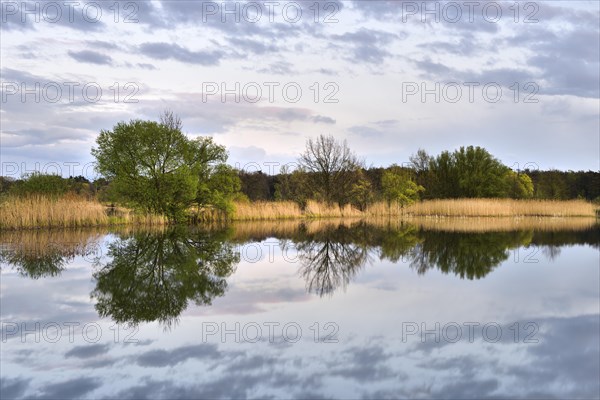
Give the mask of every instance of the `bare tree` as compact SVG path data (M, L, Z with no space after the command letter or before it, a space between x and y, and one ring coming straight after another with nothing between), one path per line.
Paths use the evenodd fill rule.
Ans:
M409 159L412 167L417 173L421 173L429 169L429 164L431 160L431 156L429 156L427 152L423 149L419 149L416 154L411 155Z
M182 122L179 116L174 114L171 110L164 110L160 116L160 123L164 126L174 131L182 132Z
M336 202L342 204L348 202L353 184L357 178L359 169L363 166L363 162L348 148L346 141L340 142L336 140L332 135L328 136L320 135L316 140L308 139L305 152L300 157L299 162L303 170L309 173L310 179L309 178L311 192L330 204Z

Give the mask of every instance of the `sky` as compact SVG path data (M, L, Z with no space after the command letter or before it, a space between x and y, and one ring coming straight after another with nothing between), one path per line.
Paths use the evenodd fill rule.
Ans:
M294 163L308 139L323 134L345 141L369 167L408 163L410 155L422 148L433 154L469 145L482 146L513 169L599 170L600 153L600 5L597 1L487 2L339 1L258 2L144 1L57 1L2 1L0 50L1 92L1 175L16 177L34 170L95 178L90 151L101 130L110 130L119 122L135 119L154 120L167 108L182 117L184 131L189 137L210 136L229 150L229 163L239 169L277 173L283 164Z

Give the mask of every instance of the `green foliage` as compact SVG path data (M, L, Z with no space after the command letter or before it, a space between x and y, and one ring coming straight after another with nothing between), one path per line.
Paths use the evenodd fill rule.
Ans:
M111 181L111 193L129 205L147 212L166 215L172 220L179 221L184 218L186 209L194 203L206 204L206 198L218 198L216 194L207 194L207 190L217 190L216 185L209 185L212 175L219 164L226 161L227 155L224 147L217 145L209 138L188 139L181 131L181 121L171 113L165 112L161 118L161 122L134 120L128 123L122 122L117 124L112 131L102 131L97 139L98 147L91 150L96 159L98 172Z
M2 176L0 176L0 195L8 194L10 190L14 183L15 183L13 178L6 177Z
M394 164L391 168L383 172L381 184L382 188L382 195L390 207L392 203L396 203L403 207L409 205L419 200L419 193L424 191L425 189L411 180L407 173Z
M308 175L303 169L298 169L291 172L287 166L283 166L278 176L275 185L275 199L283 201L294 201L303 209L306 205L307 201L311 196L308 180Z
M508 170L505 175L505 183L509 197L519 199L528 199L533 197L534 191L534 187L533 183L531 179L527 174L523 173L517 173L511 170Z
M249 173L249 172L240 171L239 175L241 182L241 189L248 198L253 201L265 201L273 198L275 180L274 176L270 176L260 171L253 172Z
M430 159L428 171L422 173L426 175L425 181L428 185L428 198L457 198L461 197L476 198L507 197L510 193L506 176L510 170L483 148L469 146L460 148L452 153L445 151L436 157ZM526 185L525 180L521 184Z
M211 205L228 215L233 211L233 200L239 192L241 188L241 182L237 172L231 166L224 164L218 164L211 172L205 180L201 181L198 191L198 195L197 199L199 205L206 206Z
M368 205L372 203L374 199L374 192L371 183L367 178L360 177L357 182L353 184L350 194L351 204L352 204L362 211L366 209Z
M462 147L454 153L454 160L458 183L461 197L477 198L494 197L506 197L506 190L503 178L508 168L484 149L480 147L469 146L468 148Z
M63 195L68 191L69 187L67 180L55 174L43 174L39 172L34 172L24 177L26 178L13 184L10 190L10 193L18 196L41 195L53 198L59 197Z
M140 232L130 237L120 238L108 246L109 261L103 265L99 258L97 271L94 275L97 285L91 295L96 301L95 308L102 317L110 317L117 322L125 322L136 325L143 322L157 321L169 327L187 307L189 302L194 302L197 306L210 305L213 299L224 295L227 287L227 279L234 271L239 259L231 244L225 241L222 232L189 232L179 228L155 234Z

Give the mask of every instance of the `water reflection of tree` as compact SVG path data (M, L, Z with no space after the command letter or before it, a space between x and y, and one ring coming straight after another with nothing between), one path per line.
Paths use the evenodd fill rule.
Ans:
M490 232L478 233L427 231L420 234L423 240L410 251L410 264L420 275L431 269L438 269L445 273L453 273L461 278L476 279L482 278L491 272L494 268L507 259L510 255L509 249L523 245L527 245L531 242L532 232L525 231L509 232Z
M364 227L358 226L351 228L341 225L329 225L320 230L309 234L304 230L295 238L295 245L301 265L298 273L306 282L307 291L323 296L332 294L340 287L345 288L350 281L365 264L370 261L369 252L369 247L364 244Z
M139 233L127 238L119 239L109 245L108 254L110 261L103 265L98 262L94 276L98 282L91 296L96 299L96 309L101 316L109 316L117 322L126 322L135 324L148 321L158 321L165 324L170 324L185 310L189 301L193 301L198 305L210 305L213 298L224 295L227 286L226 279L234 270L239 258L232 248L219 233L196 232L190 234L187 230L174 229L159 233Z
M97 241L99 236L92 232L88 232L76 230L59 231L26 231L4 232L0 236L0 264L9 265L16 269L20 275L35 279L59 276L76 257L92 256L99 249Z
M34 279L38 279L44 277L52 277L60 275L67 265L75 256L65 256L64 252L57 249L36 254L25 251L21 251L14 249L9 250L4 250L0 252L0 262L14 266L21 275Z

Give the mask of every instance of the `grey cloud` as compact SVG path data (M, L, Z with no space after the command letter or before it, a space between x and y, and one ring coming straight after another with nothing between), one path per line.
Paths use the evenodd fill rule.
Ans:
M380 137L384 135L384 134L381 130L377 129L368 126L364 126L360 125L362 126L353 126L348 129L350 132L356 135L367 138Z
M135 358L137 364L146 367L157 367L172 366L184 362L188 359L192 358L205 359L215 359L219 358L221 354L218 350L216 345L208 344L203 344L201 345L187 346L176 348L172 350L151 350L141 354Z
M80 2L76 3L64 4L64 2L51 2L52 6L45 6L45 2L33 1L3 2L3 7L0 8L1 12L0 18L2 21L2 29L11 30L23 30L43 28L45 26L49 26L56 25L82 31L100 31L106 28L106 24L102 20L110 18L112 11L108 9L109 5L105 5L105 9L98 3L93 4L100 5L99 12L99 17L95 19L95 14L94 10L89 10L89 14L84 16L83 7L85 3Z
M21 398L24 393L28 387L31 379L21 378L6 378L4 375L0 380L0 396L4 399L14 399Z
M458 378L456 382L443 386L439 391L432 393L432 398L453 399L480 399L504 397L503 395L495 396L495 392L499 387L499 382L496 378L482 379L470 379L466 378Z
M228 377L217 379L205 384L189 386L178 385L169 381L161 381L148 378L144 380L143 384L126 389L118 393L114 398L125 399L188 399L197 398L199 394L205 399L231 398L240 399L248 397L248 391L259 383L255 377L245 374L239 375L232 377Z
M517 47L533 53L523 64L512 67L493 67L475 71L461 70L447 65L442 62L433 61L428 57L413 62L420 69L422 78L447 82L455 80L485 83L495 82L507 87L518 81L522 89L529 82L535 82L540 88L540 94L555 95L571 95L590 98L600 98L600 33L598 28L578 27L558 33L536 24L515 35L494 41L492 51L499 53L507 49ZM475 47L468 44L477 40L472 34L468 33L455 43L438 41L423 44L420 46L438 52L442 51L452 54L457 53L469 56Z
M314 37L322 28L321 24L313 23L313 10L309 9L316 2L296 2L302 9L303 16L298 23L288 23L283 17L282 13L283 3L274 8L274 22L269 22L269 10L262 2L254 2L261 7L261 16L258 22L248 22L256 16L249 14L247 19L242 12L245 2L232 2L227 9L233 11L233 5L238 6L239 21L236 21L236 14L225 14L221 12L224 3L208 1L163 1L160 14L156 13L148 20L148 24L152 26L171 27L175 25L181 25L192 24L196 26L201 23L203 27L222 32L235 37L261 37L268 40L276 38L280 41L298 37L301 32ZM332 3L338 11L344 8L343 2L336 0L334 1L319 1L321 11L328 15L332 8L324 10L326 4ZM212 14L208 7L218 6L216 14ZM140 18L141 23L147 22ZM221 20L225 16L225 21Z
M158 69L153 65L148 63L137 63L139 64L135 64L140 68L148 70L154 70Z
M315 115L317 116L312 117L312 121L313 121L316 123L335 124L336 122L336 120L330 117L319 115Z
M387 32L363 28L353 32L349 32L339 35L335 34L330 37L332 41L345 44L350 46L352 50L352 54L351 58L353 62L372 64L381 64L385 59L392 55L384 48L394 40L400 37L395 34ZM333 48L345 50L344 47L334 45Z
M337 375L352 379L359 382L367 382L377 380L383 380L391 378L397 378L400 376L404 377L404 374L393 370L384 363L392 357L390 354L384 352L383 348L378 345L366 345L358 347L351 347L345 350L342 354L343 359L336 362L337 366L332 369L331 374Z
M492 47L491 43L484 45L476 39L476 36L469 32L457 37L452 41L436 41L424 43L419 46L436 54L442 52L452 55L470 56L483 50L486 51L494 51Z
M44 129L40 129L36 128L11 131L7 131L3 132L3 141L2 145L7 148L14 147L16 148L33 145L40 145L57 143L62 140L83 141L91 137L91 133L84 133L80 130L50 125Z
M100 48L108 50L114 50L119 49L119 46L112 42L103 41L99 40L89 40L85 42L86 46Z
M225 132L235 126L251 123L266 129L272 129L273 122L279 122L289 123L297 121L303 122L326 123L330 117L316 114L311 109L296 107L263 106L259 103L236 103L232 100L227 102L221 102L220 93L203 99L202 94L194 93L174 94L175 99L171 101L144 101L146 107L140 110L144 115L157 116L165 107L176 110L184 122L184 129L191 134L199 134L204 135ZM267 99L266 89L263 89L263 101Z
M57 383L50 384L42 387L42 393L32 398L43 399L79 399L101 386L100 380L96 378L81 377Z
M461 10L461 15L457 16L453 9L448 8L445 12L443 9L445 2L425 0L427 1L389 0L382 1L376 0L372 1L356 0L352 0L353 9L360 12L367 17L382 21L396 21L406 25L417 26L426 26L436 29L440 26L454 30L477 31L489 33L496 33L499 29L498 24L486 21L481 12L481 5L475 9L473 21L469 21L469 9L462 2L457 2ZM433 14L427 14L425 10L434 10L434 7L439 7L437 12L438 18ZM410 4L405 7L404 3ZM489 15L492 16L492 10ZM456 19L456 22L450 22ZM416 7L415 11L412 10Z
M436 77L440 77L448 74L452 72L452 70L444 64L432 61L429 57L424 59L425 60L415 61L416 66L421 70L421 76L426 77L433 75Z
M68 51L69 56L77 61L87 63L102 65L112 65L112 57L90 50L84 50L82 51Z
M226 54L221 51L216 50L212 51L191 51L176 44L166 43L162 42L160 43L145 43L139 46L140 53L151 58L161 60L173 59L184 63L197 64L208 66L218 65L221 60Z
M271 74L272 75L288 75L293 73L293 67L291 63L283 61L278 61L268 65L267 67L259 69L258 72Z
M272 43L266 43L261 41L245 38L235 37L231 37L226 40L238 50L242 50L244 53L249 52L262 55L262 54L276 52L280 49Z
M90 358L107 353L109 350L109 344L93 344L95 345L76 346L64 354L66 358L72 357L79 358Z

